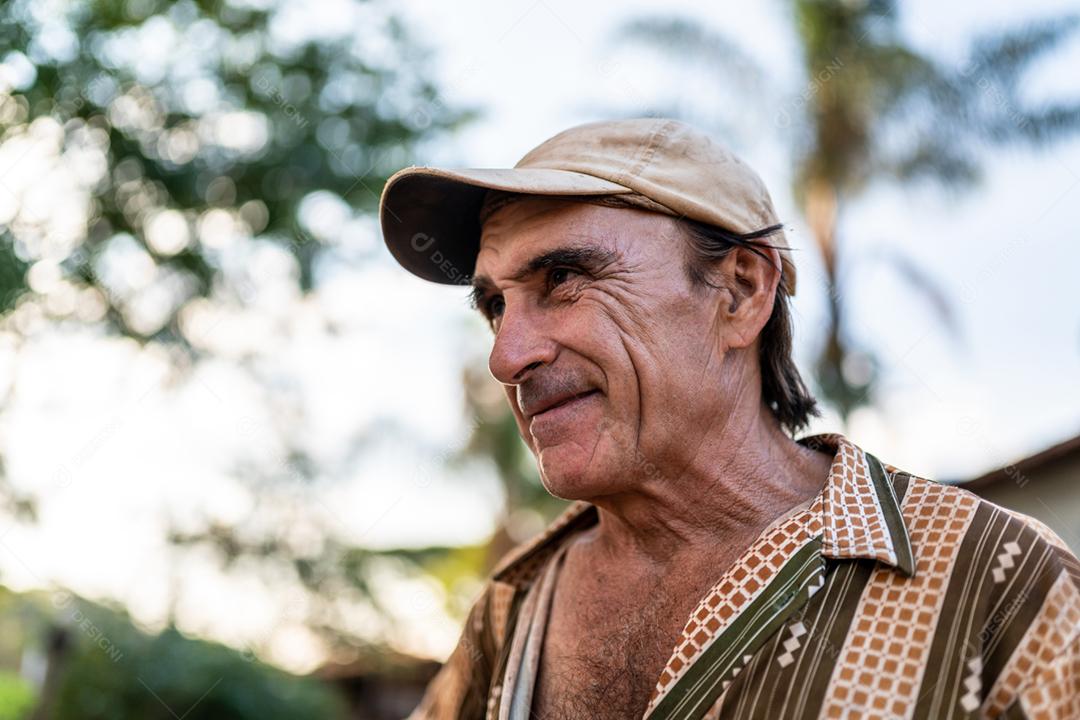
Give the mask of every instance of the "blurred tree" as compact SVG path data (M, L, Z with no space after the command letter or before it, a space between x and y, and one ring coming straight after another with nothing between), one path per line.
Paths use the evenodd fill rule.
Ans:
M215 551L225 571L236 569L246 575L260 577L266 585L288 599L278 617L280 627L305 627L333 663L349 664L363 658L373 662L381 651L394 645L396 608L387 607L378 588L388 586L388 578L413 579L423 576L436 581L447 598L445 610L461 617L474 599L475 580L483 571L488 546L478 545L374 549L345 542L324 529L304 511L289 513L279 501L261 502L248 521L232 525L214 524L193 534L174 529L169 541L182 548L209 548ZM440 611L438 594L420 590L410 598L414 610ZM301 535L293 532L267 533L259 527L288 519L311 534L306 542L298 541ZM265 656L273 635L248 643L248 652L255 656ZM380 617L383 623L357 626L354 618L364 609Z
M0 68L0 153L5 192L0 202L0 306L6 328L28 332L40 318L107 321L116 331L138 339L200 345L180 319L184 307L201 295L244 303L257 291L258 278L235 266L263 243L284 250L293 258L300 290L312 289L316 262L334 242L358 248L356 213L371 212L387 175L407 162L418 141L467 121L471 114L447 109L423 74L425 60L394 16L377 4L357 2L351 17L335 18L331 33L301 34L299 21L308 11L301 3L204 1L100 0L55 4L17 0L0 6L0 41L8 51Z
M14 673L0 672L0 720L23 720L33 708L35 699L33 691L27 682Z
M342 704L330 689L314 679L293 676L219 644L186 638L171 627L153 636L137 630L123 612L70 597L60 609L61 623L54 628L72 645L49 718L79 720L167 719L181 716L192 719L247 718L254 720L343 717Z
M794 190L823 261L829 313L825 342L815 365L815 379L824 397L845 420L855 408L871 402L880 364L871 349L861 344L844 317L850 272L840 240L839 221L842 208L879 181L904 185L924 178L960 189L978 180L984 146L1020 142L1043 146L1080 129L1080 98L1033 107L1022 98L1025 71L1075 33L1080 17L1056 17L978 37L968 48L967 60L957 70L916 49L902 32L900 4L891 0L790 0L796 37L800 47L806 86L796 97L771 109L775 128L782 131L795 159ZM740 85L748 76L759 82L764 75L733 41L688 20L652 17L632 21L619 30L619 40L655 47L683 60L701 61L725 83ZM892 267L928 297L938 319L955 332L955 321L945 294L913 261L891 256ZM762 96L761 86L737 99L741 111Z
M0 5L0 263L0 341L16 345L46 328L86 326L167 350L181 371L220 351L204 321L208 307L240 311L283 296L292 300L317 287L324 264L366 262L379 246L371 215L388 174L409 163L418 145L471 120L475 111L446 107L430 78L429 58L385 3L357 0L323 8L293 0L83 0L49 3L15 0ZM291 526L264 522L304 507L298 503L231 526L208 520L173 532L178 551L212 545L228 570L253 559L262 562L272 585L286 584L283 568L317 600L302 620L346 643L365 640L343 626L345 590L375 602L369 586L374 554L337 539L322 526L315 544L288 534L312 519L293 516ZM468 548L383 552L411 568L468 565ZM269 377L253 350L232 355L270 395L283 393L281 377ZM309 481L315 474L302 447L289 443L288 478ZM30 499L13 493L0 473L0 490L9 513L31 514ZM180 652L186 647L167 638L146 646L147 669L153 651ZM267 504L283 495L260 491L279 477L251 481ZM186 669L170 679L162 664L161 687L184 685ZM258 717L317 717L319 713L284 714L269 707ZM295 437L296 425L282 431Z
M344 717L342 702L318 680L293 676L219 644L186 638L171 628L151 637L143 634L119 617L111 618L108 613L87 611L87 616L113 651L112 655L93 642L75 635L77 647L59 692L56 711L49 718L78 720L167 719L181 716L192 720L229 718L257 720Z
M191 718L343 718L342 705L335 691L313 678L295 676L259 662L251 656L214 643L187 638L171 628L155 634L137 629L125 611L58 591L49 598L41 593L16 594L0 586L0 626L3 630L3 644L0 650L0 718L101 719L118 720L186 717Z
M358 434L347 442L347 452L333 460L315 458L306 449L297 429L309 426L303 394L273 384L268 377L262 382L268 406L274 409L272 426L258 430L265 448L283 448L285 454L277 461L255 456L238 463L232 472L249 492L251 507L242 517L225 522L212 518L171 518L169 542L180 551L211 551L224 571L259 579L274 592L280 626L301 630L335 663L371 662L380 649L393 646L404 626L421 614L436 617L445 612L461 617L472 603L486 556L486 545L373 548L365 545L372 527L351 527L325 493L336 480L350 478L365 455L373 453L395 430L382 426L379 433ZM423 445L412 436L407 438L407 452L429 458L422 471L440 472L460 465L461 460ZM396 582L422 579L427 582L415 586L404 604L400 594L381 592L395 589ZM271 634L249 641L250 652L264 657L275 637ZM409 478L394 478L403 486ZM357 616L367 616L368 620L359 624Z

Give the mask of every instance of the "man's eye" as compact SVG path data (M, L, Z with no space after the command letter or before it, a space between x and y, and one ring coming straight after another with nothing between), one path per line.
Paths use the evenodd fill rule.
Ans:
M488 301L487 306L487 312L489 317L494 318L500 315L504 308L504 299L500 296L495 296Z
M557 286L570 279L571 275L576 275L581 273L571 268L563 267L558 267L551 270L549 274L549 281L552 286Z

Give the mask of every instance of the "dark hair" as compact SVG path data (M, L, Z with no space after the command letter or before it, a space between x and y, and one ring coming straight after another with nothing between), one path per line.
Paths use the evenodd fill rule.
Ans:
M772 312L759 337L759 357L763 400L779 422L793 436L808 424L811 416L820 417L821 413L816 400L805 385L792 357L793 333L790 300L782 275L777 287ZM773 261L758 247L779 247L756 241L782 229L782 224L743 234L736 233L708 224L684 218L679 221L688 242L689 250L685 267L691 282L698 287L719 287L710 281L712 266L739 246L745 247L770 262Z

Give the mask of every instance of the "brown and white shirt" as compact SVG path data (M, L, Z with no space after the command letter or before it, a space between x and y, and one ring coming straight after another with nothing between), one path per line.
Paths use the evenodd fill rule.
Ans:
M964 489L917 477L881 461L838 433L802 437L800 444L832 453L834 459L824 488L812 501L773 521L700 600L655 685L644 719L863 718L936 720L947 718L1033 718L1080 720L1080 562L1053 531L1037 520L993 504ZM459 643L409 720L512 717L527 707L542 642L544 614L566 539L598 521L596 506L576 501L537 537L513 550L497 565L469 616Z

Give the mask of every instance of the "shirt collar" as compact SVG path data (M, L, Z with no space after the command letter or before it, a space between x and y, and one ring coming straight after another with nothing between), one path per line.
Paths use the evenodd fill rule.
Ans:
M909 578L915 575L915 565L908 531L894 486L895 476L903 471L880 460L839 433L823 433L802 438L797 442L812 449L826 449L834 455L827 481L819 496L822 526L822 555L834 559L874 559L896 568Z
M833 460L825 486L809 507L819 514L822 533L822 555L833 560L873 559L896 568L906 576L913 577L915 570L909 535L893 485L894 476L901 471L868 453L839 433L822 433L801 438L797 442L809 448L831 452ZM578 500L569 506L537 536L513 549L499 561L492 573L492 580L515 585L523 589L529 586L550 556L568 535L598 523L598 509L589 502Z

